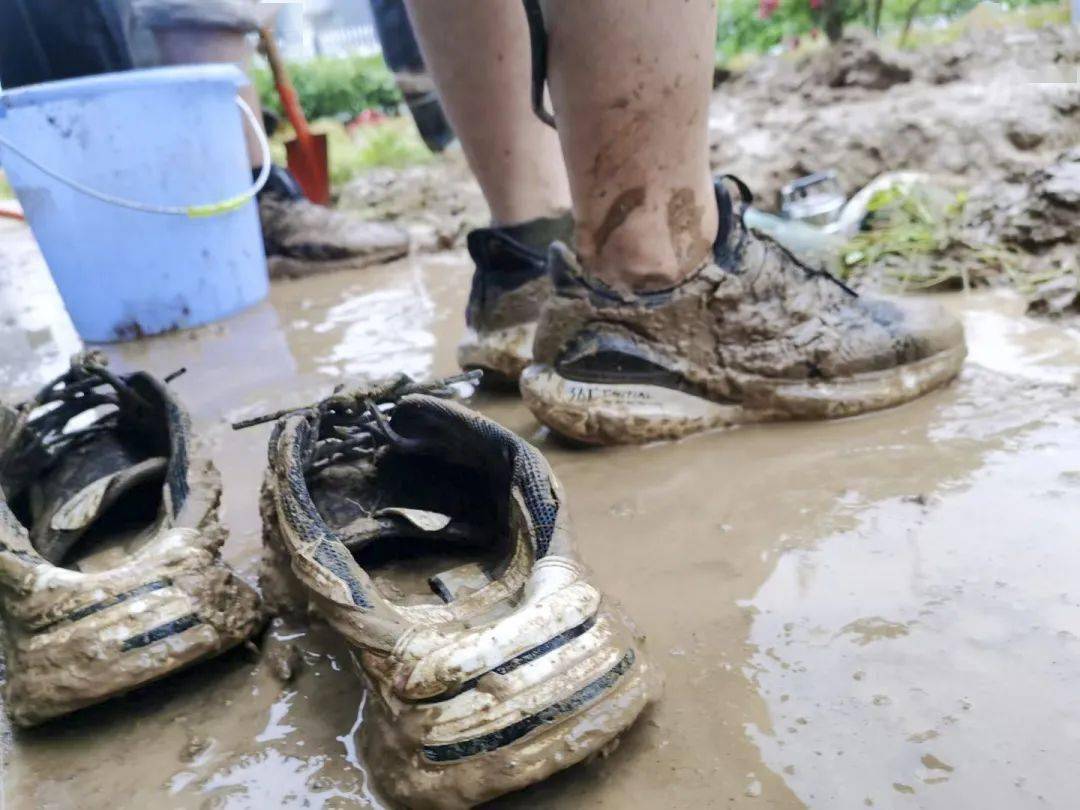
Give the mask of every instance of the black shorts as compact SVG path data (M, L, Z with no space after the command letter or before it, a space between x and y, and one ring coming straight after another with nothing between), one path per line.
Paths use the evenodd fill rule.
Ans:
M48 81L130 69L133 63L125 37L117 0L0 0L0 86L6 89Z

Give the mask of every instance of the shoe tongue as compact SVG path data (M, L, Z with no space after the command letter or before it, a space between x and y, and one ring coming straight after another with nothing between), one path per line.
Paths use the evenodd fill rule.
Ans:
M163 457L140 458L111 434L104 435L67 452L34 488L31 497L31 542L39 554L54 565L59 565L75 545L110 506L138 486L154 480L163 481L167 466L167 459Z

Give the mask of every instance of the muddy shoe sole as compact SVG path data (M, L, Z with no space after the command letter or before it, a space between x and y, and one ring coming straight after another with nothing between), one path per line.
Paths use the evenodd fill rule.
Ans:
M290 279L297 279L320 274L362 269L370 266L389 262L408 255L408 244L377 250L360 256L331 260L301 259L277 255L267 256L268 275L271 280Z
M746 397L741 403L718 402L680 390L655 385L584 382L565 378L549 365L532 365L521 376L521 390L524 402L538 420L562 436L586 444L626 444L675 439L709 429L753 422L846 417L903 404L949 382L958 374L967 352L962 344L921 360L891 369L829 380L781 381L751 376L742 381Z
M534 322L501 329L479 332L469 328L458 348L458 363L463 370L479 369L485 372L484 383L504 387L515 387L522 373L532 360L532 347L537 326Z

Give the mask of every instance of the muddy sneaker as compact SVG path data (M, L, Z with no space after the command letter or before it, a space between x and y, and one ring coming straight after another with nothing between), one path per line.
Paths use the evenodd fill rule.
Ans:
M399 258L408 252L409 236L402 228L382 222L367 221L353 214L314 204L304 198L296 182L286 170L275 165L267 186L257 197L270 278L290 278L337 270L358 268Z
M547 252L552 242L569 240L572 230L572 219L569 214L559 217L543 218L513 226L478 229L469 233L467 243L475 268L466 314L467 331L458 351L459 364L465 369L482 369L485 373L485 382L516 386L520 373L531 361L536 322L542 305L549 295L551 287L547 271Z
M0 605L5 631L3 641L7 673L3 699L11 719L20 726L29 726L109 698L225 650L246 639L262 619L257 594L220 561L220 548L226 534L217 517L220 489L217 472L191 438L187 417L164 384L144 372L119 377L106 370L102 355L76 356L70 371L18 408L0 407Z
M444 399L446 381L425 388L405 379L334 397L281 419L271 436L263 512L272 516L272 535L315 607L355 650L355 658L370 688L363 743L371 772L390 796L408 807L467 807L531 784L602 750L629 727L656 691L654 676L633 633L615 605L596 589L575 553L562 492L545 460L534 448L494 422Z
M823 271L810 269L768 237L748 230L741 218L752 197L742 181L730 178L743 200L736 208L722 181L715 186L721 223L712 262L673 289L636 295L617 292L586 280L571 251L558 244L550 254L555 291L542 315L534 348L536 363L524 372L521 382L524 401L541 422L574 441L597 444L629 443L674 438L713 427L752 421L841 417L901 404L945 383L958 373L966 353L961 325L939 305L861 297Z

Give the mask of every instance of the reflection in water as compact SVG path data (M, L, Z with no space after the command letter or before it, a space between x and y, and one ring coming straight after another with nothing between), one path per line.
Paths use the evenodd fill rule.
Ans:
M363 716L369 694L365 691L357 709L356 716L352 725L345 734L336 738L338 742L342 744L345 750L345 757L350 766L359 772L363 778L362 792L365 799L372 807L382 810L386 807L371 790L371 781L366 770L358 757L357 741L363 721ZM354 654L350 650L349 654L357 671L359 666Z
M23 238L24 226L0 220L0 241L3 245L4 255L0 265L0 363L4 371L5 398L11 397L12 389L25 393L57 376L66 369L70 355L78 351L81 344L50 275L39 270L41 260L34 241Z
M403 372L415 377L430 375L435 338L432 329L435 308L428 294L421 275L414 272L397 274L388 287L358 294L345 293L343 300L328 309L320 322L311 329L315 334L332 334L336 340L330 350L315 359L317 370L331 376L363 376L373 378Z
M815 548L786 553L753 599L754 619L749 640L757 647L747 671L769 706L772 728L748 727L766 761L810 807L1012 808L1034 806L1075 807L1080 771L1061 767L1061 756L1073 761L1080 745L1080 600L1080 509L1060 506L1080 502L1080 432L1075 408L1059 397L1039 413L1029 412L1025 431L1011 424L1000 449L987 453L979 470L924 496L885 500L864 508L854 529L823 539Z
M366 807L367 803L356 795L338 789L332 780L320 779L319 773L328 763L328 757L321 755L302 758L283 754L272 747L254 754L243 757L226 770L207 779L202 790L213 798L203 806L231 810L250 810L254 808L291 808Z
M1013 317L995 309L973 309L964 313L963 320L969 347L969 361L989 369L1039 382L1066 383L1080 379L1080 372L1075 361L1080 348L1080 329L1064 329L1044 321Z
M270 715L265 729L254 740L259 743L279 740L296 730L295 726L289 725L282 722L289 711L292 702L296 695L296 691L287 691L270 707Z

